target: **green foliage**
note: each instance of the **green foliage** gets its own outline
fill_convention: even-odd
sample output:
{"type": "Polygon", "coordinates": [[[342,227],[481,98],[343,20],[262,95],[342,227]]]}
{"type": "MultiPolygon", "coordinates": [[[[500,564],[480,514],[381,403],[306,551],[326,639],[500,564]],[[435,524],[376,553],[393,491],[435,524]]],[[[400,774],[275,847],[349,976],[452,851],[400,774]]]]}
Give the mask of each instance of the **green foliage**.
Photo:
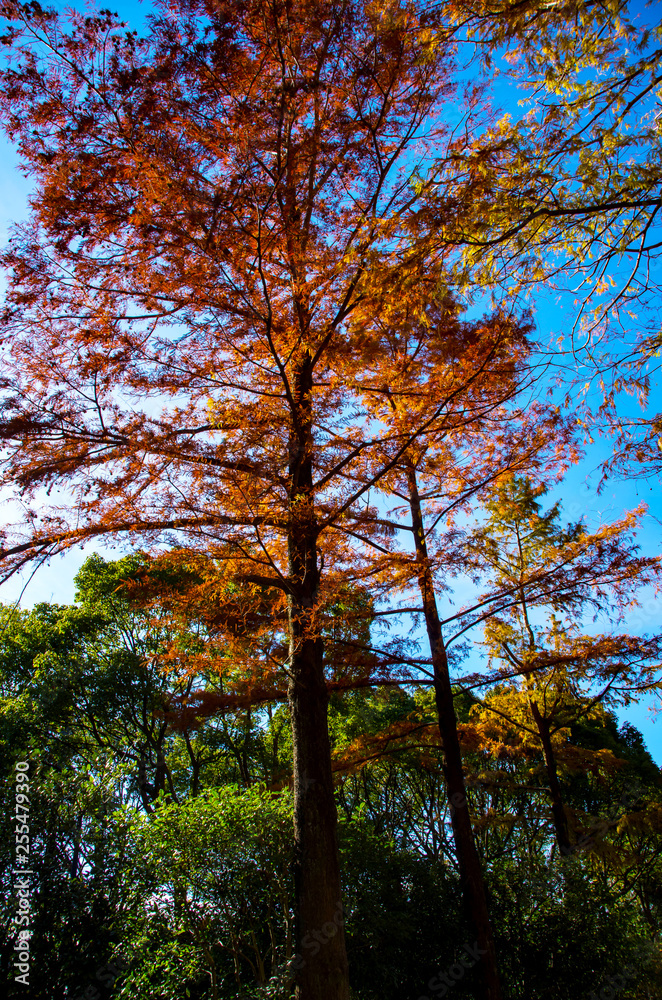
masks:
{"type": "Polygon", "coordinates": [[[558,860],[546,865],[542,859],[510,859],[494,866],[490,874],[492,910],[503,962],[504,985],[507,995],[555,1000],[574,1000],[598,991],[625,967],[636,969],[624,997],[662,997],[662,990],[651,974],[655,967],[655,954],[643,916],[633,911],[632,897],[625,895],[588,862],[578,857],[558,860]],[[648,993],[639,992],[647,982],[648,993]]]}
{"type": "MultiPolygon", "coordinates": [[[[25,995],[12,979],[11,807],[14,760],[30,760],[30,816],[34,870],[31,1000],[290,1000],[293,935],[291,740],[286,706],[271,704],[261,711],[223,709],[188,731],[163,709],[189,679],[158,669],[158,656],[182,625],[130,601],[122,581],[146,565],[141,555],[110,564],[94,556],[78,576],[78,602],[70,607],[40,605],[29,612],[4,610],[0,637],[1,845],[2,918],[1,971],[11,1000],[25,995]]],[[[634,727],[618,728],[612,715],[603,712],[572,724],[571,745],[595,759],[606,750],[618,766],[563,774],[568,806],[591,820],[591,838],[570,857],[562,860],[550,842],[547,798],[536,755],[494,756],[487,746],[469,743],[465,750],[470,810],[487,877],[506,989],[529,1000],[565,1000],[588,995],[625,967],[638,967],[622,997],[660,997],[655,960],[639,962],[647,941],[658,940],[662,910],[662,797],[658,772],[634,727]]],[[[344,910],[338,912],[346,932],[354,1000],[406,1000],[431,995],[427,984],[456,963],[469,939],[443,781],[441,747],[421,735],[434,720],[434,696],[428,690],[390,687],[331,694],[329,722],[336,761],[344,910]],[[399,736],[381,743],[385,731],[399,736]]],[[[477,998],[477,970],[467,970],[452,996],[477,998]]],[[[471,738],[473,697],[457,698],[458,715],[467,739],[471,738]]]]}
{"type": "Polygon", "coordinates": [[[150,958],[128,971],[120,996],[147,997],[166,994],[173,965],[178,969],[179,983],[172,996],[186,996],[185,988],[194,991],[206,988],[208,996],[225,995],[251,996],[253,984],[272,992],[292,954],[292,836],[291,798],[288,793],[271,793],[257,786],[244,790],[229,786],[206,791],[180,804],[164,802],[152,816],[136,816],[132,825],[131,860],[123,886],[133,917],[124,930],[126,945],[134,954],[146,951],[150,958]],[[183,976],[183,969],[195,955],[199,967],[183,976]]]}
{"type": "MultiPolygon", "coordinates": [[[[453,869],[436,858],[398,847],[384,835],[375,832],[374,826],[359,809],[355,818],[343,822],[341,828],[341,846],[344,875],[345,904],[348,912],[347,932],[351,982],[360,1000],[396,1000],[403,997],[415,997],[425,991],[425,984],[439,968],[448,968],[455,960],[469,934],[461,906],[459,879],[453,869]]],[[[471,978],[467,977],[458,996],[470,995],[471,978]]]]}

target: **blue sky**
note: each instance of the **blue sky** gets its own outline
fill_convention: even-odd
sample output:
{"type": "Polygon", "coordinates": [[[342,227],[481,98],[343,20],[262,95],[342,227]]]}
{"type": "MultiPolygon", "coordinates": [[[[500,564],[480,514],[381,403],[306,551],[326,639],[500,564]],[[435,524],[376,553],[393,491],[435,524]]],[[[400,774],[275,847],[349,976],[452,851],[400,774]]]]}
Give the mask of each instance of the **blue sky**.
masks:
{"type": "MultiPolygon", "coordinates": [[[[587,450],[585,458],[570,471],[553,495],[562,499],[566,520],[576,520],[584,515],[590,527],[615,518],[644,500],[651,507],[639,536],[643,554],[657,555],[661,552],[662,532],[662,505],[660,501],[658,481],[612,479],[597,493],[601,463],[610,455],[611,441],[598,438],[587,450]]],[[[71,602],[74,595],[73,576],[86,557],[95,549],[110,559],[123,552],[98,545],[89,547],[83,552],[76,550],[56,559],[38,569],[26,587],[22,600],[23,607],[40,601],[71,602]]],[[[19,172],[16,154],[4,139],[0,139],[0,239],[4,242],[9,224],[25,215],[29,183],[19,172]]],[[[534,303],[536,324],[543,341],[567,331],[574,318],[572,300],[555,302],[548,296],[540,296],[534,303]]],[[[620,721],[627,719],[640,729],[656,762],[662,766],[662,718],[658,722],[652,711],[653,699],[648,699],[619,713],[620,721]]],[[[633,616],[630,627],[633,632],[656,632],[661,630],[660,601],[651,594],[646,594],[642,609],[633,616]]],[[[139,32],[150,7],[147,3],[123,2],[112,7],[139,32]]],[[[0,588],[0,599],[5,603],[16,601],[27,578],[27,573],[21,581],[11,580],[0,588]]],[[[652,395],[652,410],[662,410],[658,389],[652,395]]]]}

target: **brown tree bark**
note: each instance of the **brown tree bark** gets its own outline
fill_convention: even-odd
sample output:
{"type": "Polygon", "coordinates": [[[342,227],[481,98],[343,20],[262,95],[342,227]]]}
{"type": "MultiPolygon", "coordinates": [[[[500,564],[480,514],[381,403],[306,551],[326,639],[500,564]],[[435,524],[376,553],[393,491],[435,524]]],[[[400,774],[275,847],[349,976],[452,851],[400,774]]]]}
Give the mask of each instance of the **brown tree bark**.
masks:
{"type": "Polygon", "coordinates": [[[407,471],[409,498],[418,567],[418,579],[431,654],[439,729],[443,745],[443,772],[450,809],[453,835],[462,882],[465,904],[482,956],[480,962],[484,1000],[498,1000],[502,999],[496,952],[481,864],[474,840],[469,812],[459,739],[447,658],[427,550],[421,505],[414,464],[409,460],[407,471]]]}
{"type": "Polygon", "coordinates": [[[532,715],[537,727],[542,746],[552,805],[552,815],[558,847],[562,854],[566,856],[572,852],[569,830],[560,783],[558,777],[555,754],[552,746],[549,722],[542,715],[535,701],[530,698],[529,703],[532,715]]]}
{"type": "Polygon", "coordinates": [[[319,580],[317,549],[317,525],[314,507],[312,457],[313,442],[311,413],[312,365],[307,356],[299,368],[295,388],[293,420],[290,438],[290,514],[288,538],[290,592],[287,599],[290,649],[288,698],[293,738],[296,930],[296,955],[293,963],[297,1000],[349,1000],[349,977],[343,926],[336,815],[327,716],[328,695],[323,668],[323,640],[317,633],[315,617],[319,580]]]}

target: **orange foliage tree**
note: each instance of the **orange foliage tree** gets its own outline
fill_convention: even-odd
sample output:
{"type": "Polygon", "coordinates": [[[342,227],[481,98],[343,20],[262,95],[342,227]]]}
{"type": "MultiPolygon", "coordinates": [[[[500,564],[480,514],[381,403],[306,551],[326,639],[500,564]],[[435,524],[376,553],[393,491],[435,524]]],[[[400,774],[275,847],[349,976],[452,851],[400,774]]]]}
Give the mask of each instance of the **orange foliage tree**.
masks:
{"type": "Polygon", "coordinates": [[[5,318],[1,436],[6,445],[5,477],[27,503],[24,522],[3,533],[1,557],[6,576],[33,560],[101,536],[202,551],[222,565],[226,577],[279,595],[272,608],[283,620],[287,646],[279,663],[287,678],[294,751],[297,941],[328,925],[338,930],[323,948],[294,967],[297,995],[304,1000],[346,1000],[350,992],[343,932],[337,925],[340,885],[329,740],[322,618],[353,578],[360,582],[370,572],[355,546],[365,513],[361,501],[426,429],[413,423],[389,449],[351,384],[382,345],[350,319],[360,303],[386,287],[379,304],[407,299],[438,280],[444,254],[437,247],[422,255],[416,250],[417,167],[434,153],[439,169],[477,125],[473,105],[463,108],[452,80],[453,44],[425,5],[354,3],[191,0],[158,7],[143,40],[109,14],[58,16],[34,3],[4,5],[11,65],[2,75],[2,118],[35,184],[30,222],[16,229],[3,261],[11,275],[5,318]]]}
{"type": "Polygon", "coordinates": [[[486,505],[488,519],[470,538],[471,561],[489,585],[488,599],[493,608],[486,623],[486,640],[493,659],[505,667],[506,672],[522,679],[515,687],[508,686],[487,697],[473,715],[485,724],[490,720],[519,731],[524,742],[534,742],[542,751],[551,801],[554,830],[559,849],[566,855],[574,849],[578,831],[571,829],[556,765],[571,725],[603,704],[627,704],[645,690],[661,687],[659,676],[662,636],[640,636],[616,633],[613,626],[627,622],[630,611],[637,606],[637,594],[642,587],[660,582],[660,558],[640,557],[632,536],[642,512],[634,512],[591,533],[580,523],[561,527],[559,502],[543,513],[539,500],[548,491],[544,485],[535,486],[528,477],[513,477],[497,485],[486,505]],[[590,612],[609,615],[611,629],[605,634],[585,634],[586,616],[590,612]]]}
{"type": "MultiPolygon", "coordinates": [[[[375,612],[357,605],[358,587],[376,594],[416,579],[423,599],[451,795],[463,785],[446,659],[436,610],[418,481],[430,483],[439,512],[458,505],[498,473],[536,456],[499,431],[507,403],[526,381],[526,325],[498,315],[485,324],[460,324],[449,309],[443,279],[461,214],[489,184],[473,140],[492,120],[472,87],[462,100],[452,63],[466,6],[360,2],[186,0],[158,5],[146,38],[138,38],[107,12],[61,20],[53,11],[9,1],[3,6],[11,65],[2,73],[0,114],[35,184],[30,221],[15,231],[3,260],[11,275],[6,308],[0,434],[6,446],[5,477],[26,503],[24,521],[3,533],[0,555],[6,576],[35,560],[99,536],[171,547],[204,577],[186,596],[208,602],[219,634],[235,638],[231,693],[249,701],[275,694],[274,681],[286,683],[294,746],[297,942],[327,925],[337,928],[325,946],[293,968],[300,1000],[348,1000],[349,986],[343,934],[337,923],[340,886],[327,711],[331,651],[342,663],[337,682],[358,684],[407,673],[396,653],[378,656],[348,635],[375,612]],[[401,525],[388,519],[375,495],[403,496],[413,519],[414,560],[394,551],[392,537],[401,525]],[[457,444],[474,433],[485,457],[468,476],[457,465],[457,444]]],[[[460,852],[480,939],[489,943],[489,923],[462,807],[457,809],[460,852]]],[[[482,966],[487,999],[501,996],[492,945],[482,966]]]]}
{"type": "MultiPolygon", "coordinates": [[[[363,317],[363,329],[373,329],[383,345],[378,362],[364,368],[359,390],[374,414],[390,431],[383,436],[391,450],[397,440],[413,441],[378,484],[386,502],[398,504],[390,527],[405,539],[403,550],[391,544],[382,561],[385,581],[406,593],[415,587],[429,645],[430,676],[435,692],[439,734],[443,748],[443,772],[453,834],[468,912],[484,957],[482,963],[487,995],[499,996],[496,954],[480,860],[474,842],[466,792],[462,748],[437,593],[448,586],[447,576],[461,568],[462,555],[452,523],[493,481],[513,471],[558,462],[573,456],[572,430],[555,406],[520,406],[540,375],[532,364],[529,320],[499,312],[478,322],[461,321],[457,304],[449,294],[415,313],[407,302],[392,306],[385,318],[389,329],[383,329],[384,313],[370,304],[358,308],[363,317]],[[412,428],[425,428],[414,436],[412,428]]],[[[420,729],[414,718],[412,732],[420,729]]]]}

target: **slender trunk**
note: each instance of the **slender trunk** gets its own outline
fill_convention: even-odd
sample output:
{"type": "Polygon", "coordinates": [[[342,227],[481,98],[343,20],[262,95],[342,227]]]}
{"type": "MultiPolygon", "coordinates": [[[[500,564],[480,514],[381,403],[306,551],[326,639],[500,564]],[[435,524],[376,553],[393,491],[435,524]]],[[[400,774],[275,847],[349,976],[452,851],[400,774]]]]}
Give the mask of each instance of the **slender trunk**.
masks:
{"type": "Polygon", "coordinates": [[[439,729],[443,745],[443,770],[447,795],[450,806],[452,829],[462,881],[465,903],[482,955],[480,962],[485,1000],[501,1000],[502,995],[500,986],[496,953],[480,859],[475,845],[469,812],[459,739],[447,658],[429,562],[415,468],[411,461],[408,465],[408,484],[418,570],[418,578],[431,654],[439,729]]]}
{"type": "Polygon", "coordinates": [[[533,699],[529,699],[529,704],[532,715],[537,727],[543,750],[548,782],[552,803],[552,813],[557,842],[560,852],[566,856],[572,852],[568,823],[557,771],[556,760],[551,741],[549,722],[542,716],[536,703],[533,699]]]}
{"type": "MultiPolygon", "coordinates": [[[[528,699],[529,707],[541,741],[552,803],[552,813],[558,847],[561,853],[566,856],[572,851],[567,820],[556,765],[556,761],[551,742],[549,722],[541,713],[533,695],[534,686],[532,676],[524,674],[524,683],[528,699]]],[[[519,527],[517,525],[516,530],[520,564],[519,592],[523,618],[529,639],[529,653],[534,654],[536,647],[535,636],[530,622],[524,585],[525,559],[519,527]]]]}
{"type": "Polygon", "coordinates": [[[288,693],[293,739],[295,864],[296,955],[293,964],[297,1000],[349,1000],[349,979],[343,926],[336,816],[327,717],[328,696],[323,669],[323,644],[315,623],[319,578],[317,555],[317,532],[312,483],[312,434],[311,405],[312,373],[308,362],[300,366],[295,386],[297,410],[290,438],[290,520],[288,541],[290,592],[288,600],[288,620],[290,639],[290,677],[288,693]]]}

